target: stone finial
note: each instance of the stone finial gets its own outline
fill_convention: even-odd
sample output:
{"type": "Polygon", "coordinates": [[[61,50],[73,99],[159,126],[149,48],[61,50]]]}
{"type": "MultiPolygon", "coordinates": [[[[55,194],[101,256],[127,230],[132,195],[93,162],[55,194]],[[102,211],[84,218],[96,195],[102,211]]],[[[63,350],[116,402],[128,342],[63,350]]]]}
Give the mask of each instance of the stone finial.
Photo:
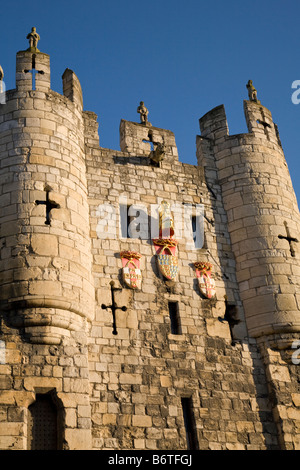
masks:
{"type": "Polygon", "coordinates": [[[36,27],[32,27],[31,31],[27,36],[26,38],[29,40],[29,46],[28,51],[39,52],[39,51],[37,48],[38,41],[40,40],[40,36],[39,35],[36,31],[36,27]]]}
{"type": "Polygon", "coordinates": [[[140,115],[140,119],[142,124],[147,125],[145,124],[149,124],[148,121],[148,110],[145,106],[143,101],[141,101],[140,104],[137,109],[137,113],[141,114],[140,115]]]}
{"type": "Polygon", "coordinates": [[[248,92],[249,100],[258,103],[260,103],[258,99],[257,98],[257,91],[253,85],[253,84],[252,80],[249,80],[246,86],[246,87],[248,90],[248,92]]]}
{"type": "Polygon", "coordinates": [[[1,66],[0,64],[0,81],[2,81],[4,76],[4,72],[2,67],[1,66]]]}

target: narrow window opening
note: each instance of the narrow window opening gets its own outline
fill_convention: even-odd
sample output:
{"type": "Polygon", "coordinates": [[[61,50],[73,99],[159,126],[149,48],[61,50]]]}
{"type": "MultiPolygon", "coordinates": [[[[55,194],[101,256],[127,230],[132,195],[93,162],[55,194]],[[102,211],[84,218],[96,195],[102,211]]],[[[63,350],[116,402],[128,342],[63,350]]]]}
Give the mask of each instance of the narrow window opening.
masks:
{"type": "Polygon", "coordinates": [[[184,422],[186,432],[187,448],[189,450],[198,450],[199,446],[198,447],[198,442],[196,428],[194,415],[193,410],[192,397],[182,397],[181,400],[182,408],[183,412],[184,422]]]}
{"type": "Polygon", "coordinates": [[[200,216],[198,215],[192,215],[191,217],[192,235],[195,249],[201,249],[205,247],[206,245],[204,229],[203,221],[200,220],[200,216]]]}
{"type": "Polygon", "coordinates": [[[178,302],[175,302],[169,301],[169,312],[171,329],[171,333],[175,335],[179,335],[182,333],[181,328],[179,312],[179,307],[178,302]]]}
{"type": "Polygon", "coordinates": [[[36,56],[34,53],[32,56],[32,69],[35,69],[36,68],[36,64],[35,59],[36,61],[36,56]]]}
{"type": "Polygon", "coordinates": [[[51,189],[50,187],[46,187],[45,189],[46,193],[46,197],[44,201],[38,200],[37,200],[34,202],[38,205],[45,205],[46,211],[46,219],[45,224],[47,225],[51,225],[51,210],[54,209],[60,208],[60,205],[55,202],[51,200],[49,195],[51,191],[51,189]]]}
{"type": "MultiPolygon", "coordinates": [[[[152,131],[149,131],[148,135],[148,139],[150,140],[144,139],[143,138],[143,142],[146,143],[150,144],[151,151],[150,152],[150,156],[152,155],[155,150],[154,144],[156,143],[153,140],[153,135],[152,131]]],[[[158,167],[159,169],[160,165],[160,162],[156,161],[155,161],[151,158],[150,157],[150,162],[151,166],[158,167]]]]}
{"type": "Polygon", "coordinates": [[[192,215],[191,218],[192,230],[193,240],[195,245],[196,245],[196,241],[197,227],[197,217],[194,215],[192,215]]]}
{"type": "Polygon", "coordinates": [[[257,123],[263,125],[264,128],[271,128],[271,125],[268,123],[259,119],[256,121],[257,123]]]}
{"type": "Polygon", "coordinates": [[[129,208],[131,207],[124,204],[121,204],[120,207],[120,218],[121,230],[121,234],[122,238],[130,238],[129,231],[129,226],[132,218],[129,215],[129,208]]]}
{"type": "Polygon", "coordinates": [[[36,88],[36,78],[35,74],[37,73],[40,74],[44,74],[44,71],[40,71],[36,70],[36,57],[34,53],[32,56],[32,69],[30,70],[24,70],[25,73],[29,73],[28,72],[32,73],[32,90],[35,90],[36,88]]]}
{"type": "Polygon", "coordinates": [[[120,229],[122,238],[141,239],[149,239],[149,222],[148,215],[142,208],[135,204],[131,205],[120,204],[120,229]]]}
{"type": "Polygon", "coordinates": [[[294,243],[298,243],[298,239],[295,238],[291,236],[290,231],[288,225],[286,221],[284,221],[285,231],[286,229],[286,235],[278,235],[279,240],[280,239],[285,239],[287,242],[288,240],[291,256],[294,257],[296,256],[295,247],[294,243]]]}

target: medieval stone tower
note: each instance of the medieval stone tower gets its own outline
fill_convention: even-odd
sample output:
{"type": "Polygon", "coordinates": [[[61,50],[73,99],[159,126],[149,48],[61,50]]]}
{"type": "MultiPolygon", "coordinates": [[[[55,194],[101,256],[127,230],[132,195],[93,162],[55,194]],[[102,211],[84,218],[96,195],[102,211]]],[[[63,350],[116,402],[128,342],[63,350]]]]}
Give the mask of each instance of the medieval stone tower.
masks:
{"type": "Polygon", "coordinates": [[[134,449],[138,450],[231,449],[300,449],[300,339],[300,254],[299,249],[300,215],[277,129],[270,112],[259,101],[252,84],[248,82],[249,98],[243,102],[249,133],[229,136],[224,106],[219,106],[200,119],[201,135],[197,136],[198,166],[180,163],[174,134],[149,123],[144,102],[139,105],[140,122],[120,121],[120,151],[102,148],[99,144],[97,117],[93,112],[84,111],[81,87],[74,71],[66,69],[63,75],[63,96],[50,89],[50,57],[37,49],[38,35],[34,27],[28,36],[30,47],[16,55],[16,89],[7,91],[0,107],[0,449],[134,449]]]}

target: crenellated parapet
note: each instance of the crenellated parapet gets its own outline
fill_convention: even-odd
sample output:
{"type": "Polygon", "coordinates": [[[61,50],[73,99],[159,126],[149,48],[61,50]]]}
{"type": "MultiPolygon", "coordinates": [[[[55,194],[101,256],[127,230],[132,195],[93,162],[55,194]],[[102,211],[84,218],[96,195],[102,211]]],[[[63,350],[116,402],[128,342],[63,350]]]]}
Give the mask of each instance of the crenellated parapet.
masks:
{"type": "Polygon", "coordinates": [[[199,165],[205,166],[208,183],[212,184],[216,183],[221,186],[224,205],[228,219],[228,227],[236,262],[236,269],[248,327],[249,335],[255,337],[268,336],[271,343],[280,347],[290,347],[295,334],[300,334],[300,307],[298,294],[300,285],[299,260],[300,254],[297,236],[300,230],[300,219],[298,207],[288,168],[281,145],[277,127],[272,118],[271,112],[257,100],[245,100],[243,105],[249,133],[229,135],[228,126],[224,106],[215,108],[200,119],[201,135],[197,137],[197,152],[199,165]],[[280,337],[287,334],[291,336],[280,337]]]}

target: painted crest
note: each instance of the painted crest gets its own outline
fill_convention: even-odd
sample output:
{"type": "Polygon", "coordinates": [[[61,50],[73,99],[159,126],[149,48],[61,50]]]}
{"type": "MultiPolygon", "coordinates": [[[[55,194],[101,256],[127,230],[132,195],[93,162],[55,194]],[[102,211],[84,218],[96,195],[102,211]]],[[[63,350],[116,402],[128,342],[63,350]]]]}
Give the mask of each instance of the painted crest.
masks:
{"type": "Polygon", "coordinates": [[[176,254],[177,246],[178,243],[177,240],[171,239],[154,239],[153,241],[155,248],[157,256],[158,264],[160,272],[169,280],[173,280],[176,276],[178,272],[178,258],[176,254]]]}
{"type": "Polygon", "coordinates": [[[129,287],[133,289],[141,289],[142,276],[140,268],[140,260],[141,256],[139,253],[132,251],[123,251],[119,254],[122,260],[122,265],[123,279],[125,284],[129,287]]]}
{"type": "Polygon", "coordinates": [[[212,272],[213,266],[211,263],[205,262],[198,262],[194,263],[196,273],[198,280],[200,291],[206,298],[210,299],[215,297],[216,293],[215,285],[215,281],[212,276],[212,272]]]}

